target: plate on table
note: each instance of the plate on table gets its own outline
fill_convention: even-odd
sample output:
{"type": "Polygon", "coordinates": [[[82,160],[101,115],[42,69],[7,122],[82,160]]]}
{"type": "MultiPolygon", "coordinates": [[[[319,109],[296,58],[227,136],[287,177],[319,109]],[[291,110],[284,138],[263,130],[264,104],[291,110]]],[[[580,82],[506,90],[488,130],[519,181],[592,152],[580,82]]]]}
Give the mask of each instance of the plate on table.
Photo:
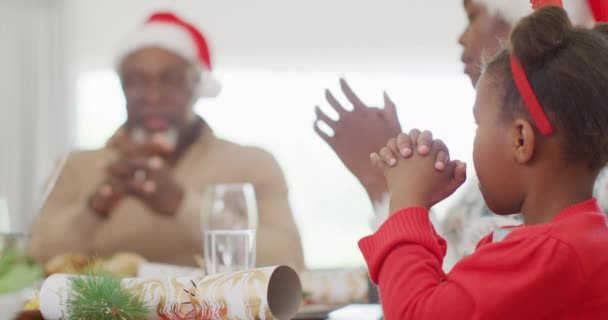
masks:
{"type": "Polygon", "coordinates": [[[330,320],[379,320],[383,319],[383,313],[381,305],[377,304],[352,304],[330,312],[327,319],[330,320]]]}
{"type": "Polygon", "coordinates": [[[342,307],[342,306],[331,305],[319,304],[307,304],[309,305],[304,305],[300,308],[298,312],[292,319],[295,320],[320,320],[327,319],[329,313],[333,311],[342,307]]]}

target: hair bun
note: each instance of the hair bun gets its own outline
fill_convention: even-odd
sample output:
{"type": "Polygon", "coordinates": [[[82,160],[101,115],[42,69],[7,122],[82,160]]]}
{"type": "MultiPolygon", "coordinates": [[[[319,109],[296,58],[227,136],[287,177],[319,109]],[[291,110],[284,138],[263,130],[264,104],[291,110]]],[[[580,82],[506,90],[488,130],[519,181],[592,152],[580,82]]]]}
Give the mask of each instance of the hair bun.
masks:
{"type": "Polygon", "coordinates": [[[558,50],[564,46],[567,40],[569,32],[572,28],[572,25],[565,10],[556,6],[547,6],[539,9],[529,16],[522,19],[520,23],[515,27],[511,35],[511,50],[520,60],[524,66],[531,67],[542,67],[548,58],[555,54],[558,50]]]}

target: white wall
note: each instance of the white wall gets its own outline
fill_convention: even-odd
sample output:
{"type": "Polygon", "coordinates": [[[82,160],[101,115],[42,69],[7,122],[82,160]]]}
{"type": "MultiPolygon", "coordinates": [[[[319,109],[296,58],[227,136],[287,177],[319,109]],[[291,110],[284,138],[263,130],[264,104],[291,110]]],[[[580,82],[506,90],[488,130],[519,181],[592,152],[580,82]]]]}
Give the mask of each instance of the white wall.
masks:
{"type": "MultiPolygon", "coordinates": [[[[311,85],[315,78],[312,71],[336,78],[346,72],[363,98],[374,97],[380,102],[380,89],[387,88],[401,104],[406,126],[414,122],[425,127],[430,120],[443,127],[449,127],[456,111],[444,112],[442,119],[420,119],[412,116],[402,104],[413,99],[449,109],[449,103],[461,95],[457,92],[465,80],[458,60],[460,49],[456,41],[466,22],[461,0],[366,0],[313,0],[303,1],[269,0],[248,1],[166,0],[0,0],[1,35],[8,48],[1,51],[0,67],[9,72],[0,83],[3,98],[0,133],[3,137],[2,149],[4,154],[0,159],[0,193],[8,196],[12,214],[18,217],[17,230],[26,229],[42,189],[42,181],[48,177],[59,153],[67,150],[67,146],[74,143],[77,82],[85,73],[112,68],[115,48],[127,33],[141,23],[152,10],[167,9],[175,11],[202,27],[210,39],[216,68],[236,72],[263,70],[266,77],[276,71],[287,71],[294,83],[309,84],[307,97],[291,106],[300,110],[303,119],[297,125],[307,132],[311,131],[310,124],[314,102],[322,102],[322,87],[335,87],[335,82],[320,83],[318,90],[311,85]],[[420,75],[438,74],[454,85],[441,97],[436,95],[436,78],[420,75]],[[376,80],[365,78],[370,72],[382,73],[376,80]],[[407,90],[414,87],[426,87],[414,93],[407,90]],[[377,79],[387,79],[387,85],[377,79]]],[[[241,84],[239,93],[233,88],[227,88],[215,105],[231,104],[235,94],[248,93],[246,84],[241,84]]],[[[348,179],[353,179],[335,158],[322,163],[328,170],[348,179]]],[[[250,93],[252,108],[264,103],[276,103],[269,110],[276,115],[281,101],[266,101],[254,90],[250,93]]],[[[317,209],[312,205],[306,206],[308,194],[300,192],[295,198],[295,204],[305,204],[299,210],[303,216],[317,209]]],[[[351,193],[367,206],[364,194],[354,180],[343,193],[351,193]]],[[[211,102],[209,114],[219,126],[231,119],[223,119],[211,102]]],[[[331,152],[317,139],[313,139],[311,148],[331,157],[331,152]]],[[[364,230],[367,216],[353,213],[353,218],[364,230]]],[[[278,156],[285,168],[290,169],[289,155],[278,156]]],[[[356,235],[342,240],[354,246],[356,235]]],[[[319,223],[319,219],[306,222],[312,225],[319,223]]],[[[328,208],[329,204],[317,203],[319,207],[328,208]]],[[[231,81],[236,83],[247,76],[231,81]]]]}
{"type": "Polygon", "coordinates": [[[381,63],[401,65],[409,63],[435,65],[438,61],[453,60],[460,56],[456,40],[465,22],[461,0],[377,0],[373,1],[349,0],[310,0],[306,1],[262,0],[255,1],[235,0],[210,1],[206,0],[105,0],[63,0],[66,12],[67,50],[70,62],[88,67],[108,65],[114,53],[113,49],[123,34],[138,25],[152,10],[165,9],[174,10],[192,20],[204,29],[211,40],[218,64],[244,64],[256,66],[298,64],[324,64],[368,62],[370,58],[382,59],[381,63]]]}
{"type": "MultiPolygon", "coordinates": [[[[0,5],[0,41],[3,45],[0,55],[0,102],[0,149],[3,153],[0,157],[0,196],[7,199],[12,222],[10,228],[14,231],[26,231],[32,216],[40,202],[44,181],[51,171],[59,154],[67,150],[70,133],[71,108],[67,100],[69,95],[66,89],[63,36],[62,13],[59,2],[43,0],[21,0],[17,1],[1,0],[0,5]]],[[[0,228],[7,228],[0,223],[0,228]]]]}

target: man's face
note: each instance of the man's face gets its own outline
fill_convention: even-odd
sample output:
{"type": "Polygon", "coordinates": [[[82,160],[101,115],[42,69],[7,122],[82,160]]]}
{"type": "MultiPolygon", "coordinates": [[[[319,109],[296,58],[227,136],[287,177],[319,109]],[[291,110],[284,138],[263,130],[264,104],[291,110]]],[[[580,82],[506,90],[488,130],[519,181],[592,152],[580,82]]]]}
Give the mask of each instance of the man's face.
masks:
{"type": "Polygon", "coordinates": [[[169,51],[159,48],[145,48],[134,52],[124,59],[119,70],[123,90],[126,98],[128,119],[126,124],[130,127],[142,127],[150,131],[163,131],[174,125],[180,131],[188,127],[194,117],[193,107],[196,97],[196,89],[198,81],[198,73],[194,65],[181,57],[169,51]]]}

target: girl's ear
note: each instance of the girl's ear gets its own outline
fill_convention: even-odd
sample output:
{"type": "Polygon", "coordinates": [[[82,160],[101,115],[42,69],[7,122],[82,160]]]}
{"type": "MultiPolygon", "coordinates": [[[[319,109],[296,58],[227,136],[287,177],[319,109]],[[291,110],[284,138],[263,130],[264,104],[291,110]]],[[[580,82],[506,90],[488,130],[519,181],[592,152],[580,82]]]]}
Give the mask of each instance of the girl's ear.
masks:
{"type": "Polygon", "coordinates": [[[514,120],[511,128],[509,131],[509,138],[514,158],[517,163],[524,164],[529,162],[532,158],[534,154],[536,146],[536,135],[533,125],[527,120],[519,118],[514,120]]]}

